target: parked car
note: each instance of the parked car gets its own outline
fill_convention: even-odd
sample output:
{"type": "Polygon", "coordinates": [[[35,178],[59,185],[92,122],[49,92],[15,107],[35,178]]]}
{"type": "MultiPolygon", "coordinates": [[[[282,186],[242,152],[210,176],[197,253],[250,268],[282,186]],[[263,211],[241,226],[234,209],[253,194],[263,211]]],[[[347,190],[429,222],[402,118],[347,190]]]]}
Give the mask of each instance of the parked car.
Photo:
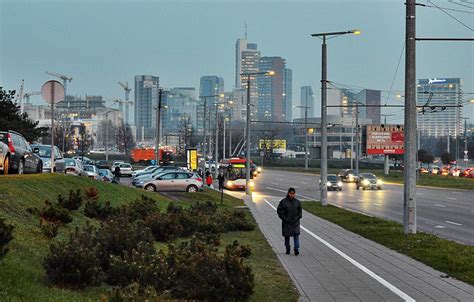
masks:
{"type": "Polygon", "coordinates": [[[108,161],[104,160],[99,160],[95,161],[95,167],[96,165],[98,169],[109,169],[108,161]]]}
{"type": "Polygon", "coordinates": [[[41,173],[42,171],[43,162],[39,156],[33,152],[33,150],[29,144],[26,140],[21,134],[14,131],[9,130],[7,131],[0,131],[0,141],[7,145],[10,151],[9,172],[14,172],[19,174],[28,173],[41,173]]]}
{"type": "Polygon", "coordinates": [[[101,180],[107,182],[112,182],[114,178],[114,176],[111,171],[112,170],[106,169],[99,169],[98,172],[101,180]]]}
{"type": "MultiPolygon", "coordinates": [[[[43,173],[50,172],[51,172],[51,145],[36,144],[32,144],[31,147],[32,147],[34,151],[38,150],[37,152],[38,156],[40,156],[43,162],[43,170],[42,168],[43,173]]],[[[64,157],[62,153],[59,149],[58,147],[54,146],[54,158],[55,162],[54,167],[54,172],[64,172],[64,157]]]]}
{"type": "Polygon", "coordinates": [[[145,182],[142,186],[145,190],[150,191],[177,191],[196,192],[203,189],[202,179],[197,173],[181,172],[166,172],[161,175],[155,179],[145,182]]]}
{"type": "Polygon", "coordinates": [[[132,178],[134,178],[142,175],[154,173],[153,172],[160,168],[160,166],[152,165],[140,170],[136,170],[132,172],[132,178]]]}
{"type": "Polygon", "coordinates": [[[114,161],[111,167],[111,171],[114,171],[115,167],[119,166],[121,164],[126,163],[122,160],[118,160],[120,161],[114,161]]]}
{"type": "Polygon", "coordinates": [[[382,188],[383,182],[375,177],[377,176],[372,173],[360,173],[356,184],[358,190],[360,187],[364,190],[368,188],[371,189],[376,189],[381,190],[382,188]]]}
{"type": "Polygon", "coordinates": [[[119,165],[120,171],[120,175],[123,176],[129,176],[131,177],[133,172],[133,168],[131,164],[125,163],[123,163],[119,165]]]}
{"type": "Polygon", "coordinates": [[[83,168],[87,174],[89,178],[94,178],[92,179],[98,180],[100,179],[99,172],[98,168],[94,165],[83,165],[83,168]]]}
{"type": "Polygon", "coordinates": [[[9,172],[10,163],[11,153],[9,148],[8,145],[0,141],[0,174],[2,174],[7,175],[9,172]]]}
{"type": "Polygon", "coordinates": [[[434,165],[429,168],[429,173],[433,174],[434,175],[438,174],[440,170],[439,166],[436,166],[434,165]]]}
{"type": "Polygon", "coordinates": [[[64,159],[65,165],[65,169],[64,173],[67,174],[79,176],[83,176],[87,177],[88,175],[86,171],[84,169],[81,161],[78,160],[73,158],[66,158],[64,159]]]}
{"type": "Polygon", "coordinates": [[[155,170],[154,169],[152,173],[148,173],[137,176],[136,177],[132,179],[132,185],[137,186],[140,182],[143,183],[144,181],[148,181],[150,179],[156,179],[158,176],[159,175],[165,172],[170,172],[179,171],[178,169],[173,167],[170,168],[166,166],[164,167],[157,167],[159,168],[155,170]]]}
{"type": "Polygon", "coordinates": [[[342,190],[342,186],[343,184],[340,178],[335,174],[328,174],[327,177],[327,184],[326,182],[327,189],[328,191],[333,190],[343,191],[342,190]]]}
{"type": "Polygon", "coordinates": [[[93,161],[89,158],[85,156],[75,156],[72,158],[78,160],[82,162],[82,164],[92,164],[93,161]]]}
{"type": "Polygon", "coordinates": [[[352,169],[342,169],[338,174],[342,181],[349,182],[356,182],[358,181],[358,177],[356,172],[352,169]]]}

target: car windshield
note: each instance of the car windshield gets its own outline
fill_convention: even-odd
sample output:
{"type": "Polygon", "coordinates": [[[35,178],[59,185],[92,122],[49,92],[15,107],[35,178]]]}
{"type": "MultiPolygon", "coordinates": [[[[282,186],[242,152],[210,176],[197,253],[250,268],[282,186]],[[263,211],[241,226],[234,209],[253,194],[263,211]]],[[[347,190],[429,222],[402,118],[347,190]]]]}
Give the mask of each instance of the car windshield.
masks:
{"type": "Polygon", "coordinates": [[[94,167],[90,165],[84,165],[83,167],[85,171],[92,172],[94,172],[94,167]]]}
{"type": "Polygon", "coordinates": [[[0,133],[0,142],[5,142],[3,143],[8,144],[8,139],[6,134],[2,133],[0,133]]]}
{"type": "Polygon", "coordinates": [[[328,181],[337,181],[338,179],[336,175],[328,175],[327,177],[328,181]]]}
{"type": "Polygon", "coordinates": [[[376,176],[374,174],[368,173],[363,173],[361,174],[362,178],[369,179],[376,179],[376,176]]]}
{"type": "Polygon", "coordinates": [[[65,159],[65,166],[76,166],[75,160],[71,159],[65,159]]]}
{"type": "Polygon", "coordinates": [[[38,155],[41,157],[47,157],[47,158],[51,157],[51,147],[47,146],[32,146],[32,148],[38,148],[39,150],[38,155]]]}
{"type": "Polygon", "coordinates": [[[108,174],[107,171],[108,170],[100,169],[99,171],[99,175],[102,176],[106,176],[108,174]]]}
{"type": "Polygon", "coordinates": [[[131,168],[131,165],[129,164],[122,164],[121,163],[120,168],[131,168]]]}

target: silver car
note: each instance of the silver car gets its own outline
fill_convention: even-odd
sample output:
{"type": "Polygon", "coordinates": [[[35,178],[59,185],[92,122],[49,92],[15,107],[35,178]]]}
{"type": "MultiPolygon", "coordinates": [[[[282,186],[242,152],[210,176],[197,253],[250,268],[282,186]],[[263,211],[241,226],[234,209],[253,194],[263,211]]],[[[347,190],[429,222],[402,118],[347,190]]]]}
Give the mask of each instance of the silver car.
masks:
{"type": "Polygon", "coordinates": [[[84,169],[81,161],[71,158],[67,158],[65,159],[64,160],[65,164],[65,168],[64,173],[67,174],[79,176],[83,176],[88,177],[87,173],[84,169]]]}
{"type": "Polygon", "coordinates": [[[96,180],[100,180],[99,171],[97,167],[93,165],[83,165],[83,167],[87,174],[89,178],[92,178],[96,180]]]}
{"type": "MultiPolygon", "coordinates": [[[[51,172],[51,145],[33,144],[29,146],[31,146],[34,150],[38,150],[37,155],[42,158],[43,164],[43,170],[42,168],[43,173],[47,173],[51,172]]],[[[62,152],[60,151],[58,147],[54,146],[54,172],[64,172],[65,167],[64,166],[64,161],[62,152]]]]}
{"type": "Polygon", "coordinates": [[[133,170],[132,165],[127,163],[122,163],[118,166],[120,169],[120,175],[123,176],[132,176],[133,170]]]}
{"type": "Polygon", "coordinates": [[[10,162],[11,153],[10,155],[10,150],[7,144],[4,143],[0,141],[0,174],[5,174],[6,176],[9,172],[10,162]]]}
{"type": "Polygon", "coordinates": [[[152,179],[144,183],[139,187],[143,187],[146,191],[176,191],[195,192],[203,190],[203,185],[202,178],[198,174],[189,172],[164,172],[163,174],[159,175],[156,179],[152,179]]]}

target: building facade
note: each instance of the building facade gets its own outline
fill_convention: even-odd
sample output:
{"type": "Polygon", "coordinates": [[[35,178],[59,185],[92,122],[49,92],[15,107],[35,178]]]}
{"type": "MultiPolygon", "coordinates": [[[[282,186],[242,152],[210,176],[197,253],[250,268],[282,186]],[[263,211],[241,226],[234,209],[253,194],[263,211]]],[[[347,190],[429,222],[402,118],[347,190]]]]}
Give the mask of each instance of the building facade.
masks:
{"type": "Polygon", "coordinates": [[[293,111],[292,90],[292,70],[288,68],[284,68],[284,86],[283,107],[283,111],[284,109],[283,116],[284,116],[283,120],[290,122],[292,121],[293,117],[293,111]]]}
{"type": "Polygon", "coordinates": [[[202,76],[200,80],[200,96],[207,96],[216,95],[224,93],[224,78],[212,75],[210,76],[202,76]]]}
{"type": "Polygon", "coordinates": [[[421,108],[417,118],[418,129],[423,136],[436,137],[446,137],[449,133],[449,136],[454,137],[458,136],[464,133],[464,125],[461,119],[462,113],[462,82],[460,78],[434,78],[430,79],[419,79],[417,87],[417,106],[427,106],[421,108]],[[459,106],[457,107],[442,107],[444,106],[459,106]]]}
{"type": "Polygon", "coordinates": [[[135,78],[135,86],[134,93],[135,91],[134,108],[134,121],[138,131],[137,137],[141,137],[145,140],[151,140],[155,137],[156,127],[156,109],[158,101],[159,77],[148,75],[137,75],[135,78]]]}
{"type": "MultiPolygon", "coordinates": [[[[260,53],[257,48],[257,44],[253,43],[249,43],[246,39],[238,39],[236,43],[236,74],[235,72],[236,82],[235,80],[236,85],[235,89],[247,89],[247,84],[248,76],[241,76],[242,73],[253,73],[259,71],[258,66],[260,58],[260,53]]],[[[252,119],[256,116],[258,96],[258,87],[257,80],[256,76],[250,76],[250,96],[251,112],[250,112],[252,119]]]]}
{"type": "Polygon", "coordinates": [[[300,117],[304,119],[305,113],[305,109],[307,110],[307,118],[311,118],[315,117],[315,108],[316,104],[315,104],[313,91],[311,86],[301,86],[300,90],[300,117]],[[302,107],[308,107],[306,108],[301,108],[302,107]]]}
{"type": "Polygon", "coordinates": [[[284,84],[285,74],[285,66],[286,64],[284,59],[280,57],[261,57],[258,66],[258,70],[261,72],[273,71],[276,73],[272,76],[261,75],[257,76],[258,97],[257,106],[257,120],[278,121],[284,121],[284,112],[286,111],[284,99],[284,94],[285,88],[284,84]]]}
{"type": "Polygon", "coordinates": [[[373,124],[381,124],[381,92],[377,90],[364,89],[362,90],[354,96],[355,100],[364,106],[359,107],[359,117],[372,119],[373,124]]]}

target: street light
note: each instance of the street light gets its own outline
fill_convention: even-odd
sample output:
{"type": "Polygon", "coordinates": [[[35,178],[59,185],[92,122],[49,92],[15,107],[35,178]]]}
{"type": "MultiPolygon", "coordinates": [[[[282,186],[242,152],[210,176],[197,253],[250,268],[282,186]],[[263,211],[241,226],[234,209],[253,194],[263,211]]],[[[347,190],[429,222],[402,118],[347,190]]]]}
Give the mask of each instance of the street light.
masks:
{"type": "Polygon", "coordinates": [[[274,76],[275,74],[274,70],[270,70],[265,72],[259,72],[241,73],[240,76],[247,76],[247,98],[246,111],[247,109],[246,116],[246,186],[245,184],[246,191],[246,195],[250,195],[250,190],[249,186],[250,178],[250,105],[251,107],[250,100],[250,86],[251,76],[260,75],[274,76]]]}
{"type": "Polygon", "coordinates": [[[327,205],[327,189],[326,185],[327,181],[327,113],[327,62],[326,37],[335,38],[335,37],[347,34],[353,34],[358,35],[361,33],[360,30],[355,29],[347,31],[337,32],[319,33],[311,34],[312,37],[322,37],[323,42],[322,47],[322,62],[321,85],[321,170],[320,193],[320,199],[321,205],[327,205]]]}
{"type": "MultiPolygon", "coordinates": [[[[305,126],[305,170],[308,170],[308,147],[307,130],[308,132],[307,123],[307,110],[312,107],[307,106],[294,106],[297,108],[304,108],[305,112],[304,124],[305,126]]],[[[307,105],[307,99],[306,101],[306,105],[307,105]]]]}
{"type": "MultiPolygon", "coordinates": [[[[217,173],[218,173],[217,169],[218,157],[218,145],[219,147],[218,140],[218,116],[219,106],[222,105],[229,104],[227,103],[231,104],[234,102],[230,101],[226,102],[225,101],[223,102],[215,102],[214,104],[216,107],[215,126],[215,157],[214,162],[215,160],[214,173],[214,178],[217,178],[217,173]]],[[[225,144],[225,140],[224,138],[224,142],[225,144]]]]}

